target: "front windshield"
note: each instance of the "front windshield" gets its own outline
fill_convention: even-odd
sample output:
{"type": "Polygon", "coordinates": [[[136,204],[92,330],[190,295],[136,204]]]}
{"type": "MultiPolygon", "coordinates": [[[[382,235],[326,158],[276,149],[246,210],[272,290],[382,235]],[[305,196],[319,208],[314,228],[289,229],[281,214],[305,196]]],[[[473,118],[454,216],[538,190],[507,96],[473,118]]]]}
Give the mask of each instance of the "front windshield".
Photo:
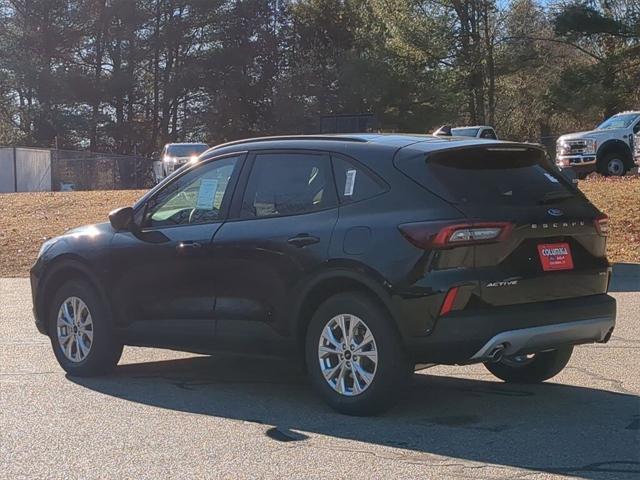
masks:
{"type": "Polygon", "coordinates": [[[632,113],[634,114],[621,114],[615,115],[604,122],[597,127],[597,129],[610,129],[627,128],[638,118],[638,114],[632,113]]]}
{"type": "Polygon", "coordinates": [[[207,145],[201,144],[197,144],[193,145],[173,145],[168,147],[167,151],[167,155],[174,157],[189,157],[193,155],[199,155],[208,149],[207,145]]]}

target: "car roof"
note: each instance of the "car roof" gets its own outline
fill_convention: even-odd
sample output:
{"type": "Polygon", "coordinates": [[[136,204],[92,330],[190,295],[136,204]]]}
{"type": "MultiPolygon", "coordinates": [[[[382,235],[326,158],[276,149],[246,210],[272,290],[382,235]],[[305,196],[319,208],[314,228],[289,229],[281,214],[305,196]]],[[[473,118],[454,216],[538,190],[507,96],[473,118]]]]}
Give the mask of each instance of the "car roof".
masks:
{"type": "Polygon", "coordinates": [[[328,150],[346,153],[367,149],[384,147],[394,151],[410,146],[419,146],[419,150],[426,151],[439,150],[456,146],[460,147],[477,145],[486,146],[491,143],[498,143],[513,144],[513,142],[489,139],[477,139],[473,137],[453,136],[436,136],[429,134],[399,134],[358,133],[354,134],[306,135],[279,136],[252,138],[225,143],[210,148],[204,155],[222,154],[248,150],[273,149],[305,149],[328,150]]]}
{"type": "Polygon", "coordinates": [[[431,135],[417,134],[393,134],[371,133],[356,133],[352,134],[344,133],[339,134],[328,134],[294,135],[272,136],[251,138],[233,141],[218,145],[212,148],[217,149],[230,146],[269,142],[290,142],[294,141],[315,142],[323,143],[324,142],[349,142],[364,143],[387,144],[407,144],[419,141],[438,140],[439,138],[431,135]]]}

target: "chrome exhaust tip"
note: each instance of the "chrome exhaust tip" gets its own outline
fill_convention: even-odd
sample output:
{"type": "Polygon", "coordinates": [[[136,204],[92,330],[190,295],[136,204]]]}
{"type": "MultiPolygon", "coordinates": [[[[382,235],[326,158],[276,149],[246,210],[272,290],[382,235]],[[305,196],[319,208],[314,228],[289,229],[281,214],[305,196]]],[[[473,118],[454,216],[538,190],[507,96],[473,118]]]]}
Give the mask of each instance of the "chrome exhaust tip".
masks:
{"type": "Polygon", "coordinates": [[[503,353],[506,347],[506,344],[501,344],[497,346],[488,354],[488,361],[495,363],[499,362],[502,358],[503,357],[503,353]]]}

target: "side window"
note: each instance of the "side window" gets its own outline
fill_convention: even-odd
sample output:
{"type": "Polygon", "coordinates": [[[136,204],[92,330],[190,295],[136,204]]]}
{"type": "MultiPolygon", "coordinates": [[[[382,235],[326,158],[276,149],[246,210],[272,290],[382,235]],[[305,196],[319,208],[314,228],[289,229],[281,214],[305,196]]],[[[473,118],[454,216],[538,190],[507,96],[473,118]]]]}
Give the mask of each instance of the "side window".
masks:
{"type": "Polygon", "coordinates": [[[497,139],[497,138],[493,129],[484,129],[482,133],[481,134],[481,138],[488,139],[497,139]]]}
{"type": "Polygon", "coordinates": [[[634,134],[639,134],[640,132],[640,122],[639,122],[634,126],[633,130],[634,134]]]}
{"type": "Polygon", "coordinates": [[[290,215],[316,211],[337,205],[332,181],[329,155],[299,153],[264,153],[256,156],[245,191],[242,204],[241,217],[246,218],[290,215]]]}
{"type": "Polygon", "coordinates": [[[355,165],[339,157],[332,157],[333,166],[335,179],[338,193],[341,203],[353,202],[372,197],[385,191],[385,186],[380,183],[361,167],[355,165]]]}
{"type": "Polygon", "coordinates": [[[143,221],[143,227],[152,227],[209,223],[219,220],[221,207],[229,182],[240,157],[227,157],[203,165],[186,174],[163,189],[148,202],[143,221]]]}

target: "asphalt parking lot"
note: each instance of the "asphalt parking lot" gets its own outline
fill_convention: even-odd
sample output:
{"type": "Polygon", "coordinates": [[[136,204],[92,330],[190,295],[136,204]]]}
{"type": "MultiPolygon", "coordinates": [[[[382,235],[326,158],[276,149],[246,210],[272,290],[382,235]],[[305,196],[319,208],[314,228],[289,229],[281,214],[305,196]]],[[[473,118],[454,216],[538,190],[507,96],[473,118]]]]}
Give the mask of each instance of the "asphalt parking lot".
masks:
{"type": "Polygon", "coordinates": [[[293,366],[277,360],[201,356],[153,349],[127,348],[117,371],[111,376],[91,379],[67,378],[55,361],[47,339],[37,333],[32,321],[29,285],[27,279],[0,279],[0,478],[370,478],[552,478],[563,476],[593,479],[639,478],[640,466],[640,281],[613,283],[619,311],[617,328],[609,344],[577,347],[568,368],[548,384],[534,386],[506,385],[496,380],[482,366],[433,368],[416,374],[406,401],[383,417],[353,418],[332,413],[313,393],[303,375],[293,366]]]}

